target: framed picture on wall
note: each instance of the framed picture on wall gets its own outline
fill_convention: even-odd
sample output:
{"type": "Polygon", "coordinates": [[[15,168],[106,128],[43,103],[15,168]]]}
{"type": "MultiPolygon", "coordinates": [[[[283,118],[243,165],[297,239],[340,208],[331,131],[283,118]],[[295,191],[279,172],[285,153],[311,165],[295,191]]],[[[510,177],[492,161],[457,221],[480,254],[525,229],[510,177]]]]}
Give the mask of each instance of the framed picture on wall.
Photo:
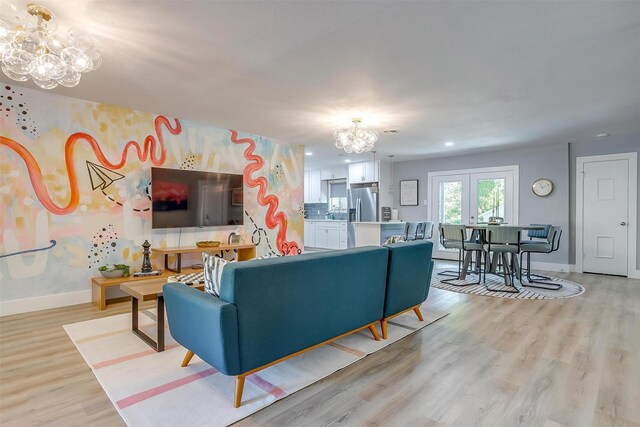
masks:
{"type": "Polygon", "coordinates": [[[400,180],[400,206],[418,206],[418,179],[414,180],[400,180]]]}

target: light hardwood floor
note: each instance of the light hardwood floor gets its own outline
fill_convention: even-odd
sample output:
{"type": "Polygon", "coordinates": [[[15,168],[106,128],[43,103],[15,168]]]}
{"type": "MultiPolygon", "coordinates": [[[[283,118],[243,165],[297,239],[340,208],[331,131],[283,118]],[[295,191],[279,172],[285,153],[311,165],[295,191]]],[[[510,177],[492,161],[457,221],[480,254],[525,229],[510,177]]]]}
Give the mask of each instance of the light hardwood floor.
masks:
{"type": "MultiPolygon", "coordinates": [[[[429,298],[441,309],[451,313],[448,317],[281,401],[240,422],[242,426],[265,425],[329,425],[518,426],[640,426],[640,281],[596,275],[557,274],[583,284],[588,291],[581,296],[565,300],[525,301],[465,295],[432,289],[429,298]]],[[[131,309],[129,303],[118,303],[101,313],[89,304],[0,318],[0,426],[57,425],[125,425],[62,328],[64,324],[127,312],[131,309]]]]}

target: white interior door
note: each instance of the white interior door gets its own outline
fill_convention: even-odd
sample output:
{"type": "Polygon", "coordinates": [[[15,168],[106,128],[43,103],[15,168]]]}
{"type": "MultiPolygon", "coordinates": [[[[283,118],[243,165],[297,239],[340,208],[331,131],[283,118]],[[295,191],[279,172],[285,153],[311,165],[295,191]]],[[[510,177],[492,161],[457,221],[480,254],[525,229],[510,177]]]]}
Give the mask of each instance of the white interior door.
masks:
{"type": "Polygon", "coordinates": [[[629,178],[629,160],[624,160],[588,161],[583,163],[583,219],[582,224],[583,260],[583,272],[589,272],[628,276],[628,224],[629,190],[628,186],[629,178]]]}

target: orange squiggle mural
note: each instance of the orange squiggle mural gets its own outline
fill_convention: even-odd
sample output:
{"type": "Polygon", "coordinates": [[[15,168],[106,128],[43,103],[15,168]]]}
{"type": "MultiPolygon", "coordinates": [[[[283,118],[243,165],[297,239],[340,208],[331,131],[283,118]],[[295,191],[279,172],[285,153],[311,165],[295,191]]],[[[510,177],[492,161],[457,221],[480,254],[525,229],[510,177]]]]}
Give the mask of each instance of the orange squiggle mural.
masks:
{"type": "Polygon", "coordinates": [[[91,135],[80,132],[72,134],[67,140],[65,146],[65,161],[71,194],[70,200],[66,206],[58,206],[52,200],[46,187],[43,182],[42,172],[38,163],[31,153],[22,145],[12,139],[0,136],[0,145],[4,145],[16,152],[24,161],[28,171],[33,188],[38,198],[45,208],[52,213],[59,215],[65,215],[75,211],[79,202],[79,193],[76,170],[73,160],[73,152],[76,142],[83,140],[89,144],[98,160],[103,166],[115,169],[121,169],[126,164],[128,152],[131,147],[135,148],[138,158],[141,162],[150,157],[152,162],[156,166],[162,165],[166,158],[166,154],[161,126],[165,127],[173,135],[181,134],[181,124],[176,118],[174,128],[165,116],[157,116],[154,123],[157,138],[151,135],[146,136],[142,149],[136,141],[130,141],[125,145],[119,163],[113,163],[108,160],[102,151],[98,143],[91,135]],[[158,148],[161,153],[157,155],[158,148]]]}
{"type": "Polygon", "coordinates": [[[258,188],[257,200],[260,205],[268,207],[265,217],[265,223],[268,228],[273,229],[280,226],[276,238],[276,246],[283,255],[294,254],[298,254],[300,250],[299,245],[295,242],[286,241],[286,233],[288,220],[285,212],[277,212],[279,200],[275,195],[266,195],[267,185],[267,180],[263,177],[252,178],[252,174],[262,168],[264,162],[262,158],[254,153],[256,145],[255,141],[250,138],[244,138],[238,139],[238,132],[234,130],[230,130],[231,134],[231,141],[236,144],[249,144],[244,153],[244,158],[250,162],[243,170],[243,175],[245,183],[251,188],[258,188]]]}

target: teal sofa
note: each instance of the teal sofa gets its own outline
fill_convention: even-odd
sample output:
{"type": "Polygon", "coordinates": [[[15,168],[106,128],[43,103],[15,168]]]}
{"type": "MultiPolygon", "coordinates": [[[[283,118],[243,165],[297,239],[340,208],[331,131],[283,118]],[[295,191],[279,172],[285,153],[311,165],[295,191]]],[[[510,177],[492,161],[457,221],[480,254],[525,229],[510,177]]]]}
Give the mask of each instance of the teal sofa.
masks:
{"type": "Polygon", "coordinates": [[[431,265],[431,259],[418,259],[431,251],[431,242],[405,243],[407,251],[394,244],[389,247],[368,247],[326,252],[304,254],[293,257],[245,261],[227,265],[222,273],[220,298],[197,290],[180,283],[169,283],[162,288],[172,337],[188,351],[181,366],[187,366],[194,354],[224,374],[236,377],[234,407],[240,407],[245,378],[249,375],[274,364],[354,332],[368,328],[375,340],[379,340],[375,324],[408,308],[418,307],[427,297],[430,267],[414,269],[409,274],[400,271],[406,263],[402,258],[407,256],[420,264],[431,265]],[[395,279],[395,274],[401,274],[402,278],[412,277],[406,284],[395,279]],[[396,273],[389,275],[389,261],[396,273]],[[411,286],[417,286],[418,290],[410,290],[411,286]],[[401,295],[408,291],[411,297],[401,295]],[[392,300],[386,301],[385,296],[390,296],[392,300]],[[413,278],[418,273],[422,278],[413,278]]]}
{"type": "Polygon", "coordinates": [[[433,245],[432,241],[412,241],[385,245],[389,251],[388,260],[387,279],[383,317],[380,321],[383,339],[387,339],[387,320],[409,311],[413,310],[420,321],[424,321],[419,307],[427,298],[434,266],[432,258],[433,245]]]}

